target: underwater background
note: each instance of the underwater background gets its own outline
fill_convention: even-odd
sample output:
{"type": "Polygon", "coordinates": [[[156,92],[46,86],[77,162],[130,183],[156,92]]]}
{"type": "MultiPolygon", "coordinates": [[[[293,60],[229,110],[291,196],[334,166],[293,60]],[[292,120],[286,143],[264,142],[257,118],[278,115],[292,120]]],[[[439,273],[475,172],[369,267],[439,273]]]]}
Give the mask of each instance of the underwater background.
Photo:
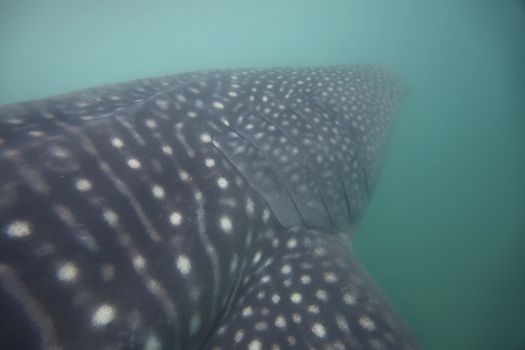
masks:
{"type": "Polygon", "coordinates": [[[214,68],[301,66],[358,63],[376,63],[395,71],[411,89],[396,127],[381,179],[354,245],[357,254],[413,330],[424,348],[429,350],[490,349],[525,350],[525,1],[517,0],[265,0],[104,0],[0,0],[0,104],[43,97],[97,85],[194,70],[214,68]]]}

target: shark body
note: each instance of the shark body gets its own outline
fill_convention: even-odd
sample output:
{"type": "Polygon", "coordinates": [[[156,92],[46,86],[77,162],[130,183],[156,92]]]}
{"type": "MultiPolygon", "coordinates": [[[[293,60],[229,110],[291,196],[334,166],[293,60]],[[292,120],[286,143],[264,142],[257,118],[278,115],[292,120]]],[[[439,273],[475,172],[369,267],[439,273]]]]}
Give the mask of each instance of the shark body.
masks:
{"type": "Polygon", "coordinates": [[[262,350],[297,349],[418,349],[415,340],[350,251],[351,236],[371,194],[386,137],[405,92],[396,79],[377,67],[356,65],[320,68],[229,70],[188,73],[95,88],[51,98],[0,107],[0,307],[0,344],[2,348],[39,349],[202,349],[209,350],[232,349],[262,350]]]}

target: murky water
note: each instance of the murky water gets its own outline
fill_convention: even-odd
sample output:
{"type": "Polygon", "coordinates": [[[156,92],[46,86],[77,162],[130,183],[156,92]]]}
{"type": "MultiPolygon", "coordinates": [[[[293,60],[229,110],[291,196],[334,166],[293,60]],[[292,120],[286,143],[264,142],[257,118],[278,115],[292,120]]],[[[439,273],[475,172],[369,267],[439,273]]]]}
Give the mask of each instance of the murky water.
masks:
{"type": "Polygon", "coordinates": [[[296,66],[362,62],[378,63],[395,71],[404,78],[411,91],[397,125],[382,178],[355,245],[358,254],[411,326],[426,349],[523,349],[525,345],[525,257],[525,91],[525,7],[524,1],[410,0],[249,1],[125,1],[3,0],[0,4],[0,104],[47,96],[85,87],[144,77],[206,68],[296,66]]]}

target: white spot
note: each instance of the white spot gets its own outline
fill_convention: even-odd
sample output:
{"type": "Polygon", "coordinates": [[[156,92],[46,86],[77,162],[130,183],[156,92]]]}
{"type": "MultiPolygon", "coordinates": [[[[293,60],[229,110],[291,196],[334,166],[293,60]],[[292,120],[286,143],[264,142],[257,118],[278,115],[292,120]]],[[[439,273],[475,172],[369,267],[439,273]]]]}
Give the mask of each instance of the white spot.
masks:
{"type": "Polygon", "coordinates": [[[68,158],[70,154],[69,153],[67,150],[59,146],[53,146],[51,151],[52,155],[60,159],[64,159],[68,158]]]}
{"type": "Polygon", "coordinates": [[[211,136],[207,133],[204,133],[200,135],[200,138],[201,142],[206,143],[208,143],[212,141],[212,140],[211,136]]]}
{"type": "Polygon", "coordinates": [[[311,281],[311,277],[308,275],[302,275],[300,278],[300,282],[303,284],[309,284],[311,281]]]}
{"type": "Polygon", "coordinates": [[[162,348],[162,346],[159,340],[155,335],[151,334],[150,334],[145,341],[144,350],[161,350],[162,348]]]}
{"type": "MultiPolygon", "coordinates": [[[[39,130],[32,130],[28,132],[29,135],[33,137],[40,137],[45,135],[45,133],[43,131],[39,130]]],[[[1,145],[1,140],[0,143],[1,145]]]]}
{"type": "Polygon", "coordinates": [[[167,110],[169,108],[169,104],[168,101],[161,99],[159,99],[155,101],[155,102],[159,108],[163,110],[167,110]]]}
{"type": "Polygon", "coordinates": [[[157,123],[153,120],[151,119],[147,119],[145,122],[145,124],[147,127],[152,129],[157,127],[157,123]]]}
{"type": "Polygon", "coordinates": [[[315,335],[320,338],[324,338],[326,334],[326,330],[324,326],[320,323],[315,323],[312,327],[311,329],[314,334],[315,335]]]}
{"type": "Polygon", "coordinates": [[[292,270],[290,265],[288,264],[286,265],[285,265],[281,268],[281,272],[284,274],[287,274],[291,272],[291,270],[292,270]]]}
{"type": "Polygon", "coordinates": [[[146,263],[146,262],[143,256],[139,255],[135,255],[133,258],[133,266],[134,266],[136,270],[141,270],[145,267],[146,263]]]}
{"type": "Polygon", "coordinates": [[[293,336],[288,336],[286,339],[288,343],[290,348],[294,348],[297,342],[295,337],[293,336]]]}
{"type": "Polygon", "coordinates": [[[235,271],[236,272],[238,265],[238,258],[237,254],[234,254],[232,259],[230,263],[230,272],[232,275],[235,271]]]}
{"type": "Polygon", "coordinates": [[[138,159],[134,158],[132,158],[127,161],[128,166],[133,169],[137,169],[141,167],[141,164],[138,159]]]}
{"type": "Polygon", "coordinates": [[[288,247],[286,248],[292,249],[296,247],[297,245],[297,240],[293,238],[292,238],[288,240],[286,246],[288,247]]]}
{"type": "Polygon", "coordinates": [[[89,191],[92,187],[92,185],[90,181],[86,179],[82,178],[83,179],[79,179],[75,182],[75,186],[79,191],[84,192],[89,191]]]}
{"type": "Polygon", "coordinates": [[[266,284],[264,283],[268,283],[271,279],[272,278],[268,275],[264,275],[261,279],[261,283],[266,284]]]}
{"type": "Polygon", "coordinates": [[[286,327],[286,320],[283,316],[279,315],[281,316],[277,316],[275,320],[275,326],[279,328],[283,328],[286,327]]]}
{"type": "Polygon", "coordinates": [[[75,103],[75,106],[79,108],[84,108],[88,106],[90,104],[86,101],[80,101],[75,103]]]}
{"type": "Polygon", "coordinates": [[[115,137],[110,140],[111,144],[116,148],[122,148],[124,145],[123,141],[119,138],[115,137]]]}
{"type": "Polygon", "coordinates": [[[328,272],[324,274],[324,280],[328,283],[334,283],[338,281],[337,277],[334,273],[330,272],[328,272]]]}
{"type": "Polygon", "coordinates": [[[110,264],[104,264],[101,268],[101,275],[103,280],[107,282],[111,280],[115,277],[115,267],[110,264]]]}
{"type": "Polygon", "coordinates": [[[369,331],[373,331],[375,328],[375,324],[370,318],[366,316],[363,316],[359,318],[359,324],[364,328],[369,331]]]}
{"type": "Polygon", "coordinates": [[[246,211],[248,215],[253,216],[255,211],[255,205],[252,199],[251,198],[247,198],[246,203],[246,211]]]}
{"type": "Polygon", "coordinates": [[[191,118],[195,118],[199,115],[194,111],[189,111],[187,114],[188,117],[191,118]]]}
{"type": "Polygon", "coordinates": [[[308,311],[315,314],[318,314],[320,310],[319,306],[315,304],[313,304],[308,307],[308,311]]]}
{"type": "Polygon", "coordinates": [[[349,332],[349,327],[348,323],[345,318],[341,315],[337,315],[336,318],[336,323],[340,330],[346,333],[349,332]]]}
{"type": "Polygon", "coordinates": [[[224,177],[219,177],[219,179],[217,181],[218,186],[223,189],[227,188],[229,183],[228,182],[224,177]]]}
{"type": "Polygon", "coordinates": [[[174,154],[173,153],[172,148],[170,146],[166,145],[165,145],[163,146],[162,147],[162,152],[168,155],[174,154]]]}
{"type": "Polygon", "coordinates": [[[245,307],[242,311],[242,316],[245,317],[251,317],[249,316],[253,315],[253,311],[251,307],[249,306],[245,307]]]}
{"type": "Polygon", "coordinates": [[[182,181],[186,181],[190,179],[190,176],[186,171],[182,170],[179,172],[179,176],[182,181]]]}
{"type": "Polygon", "coordinates": [[[160,199],[164,198],[165,194],[165,192],[163,188],[159,185],[156,185],[156,184],[152,186],[152,193],[154,197],[160,199]]]}
{"type": "Polygon", "coordinates": [[[111,225],[115,225],[116,224],[118,220],[118,216],[114,211],[110,210],[105,210],[103,213],[103,217],[106,222],[111,225]]]}
{"type": "Polygon", "coordinates": [[[10,238],[23,238],[30,235],[32,233],[30,224],[26,221],[20,220],[16,220],[7,226],[6,233],[10,238]]]}
{"type": "Polygon", "coordinates": [[[343,300],[345,304],[351,305],[355,304],[356,300],[355,296],[348,292],[343,294],[343,300]]]}
{"type": "Polygon", "coordinates": [[[293,321],[296,323],[301,323],[302,319],[301,315],[297,313],[293,313],[292,316],[293,321]]]}
{"type": "Polygon", "coordinates": [[[244,336],[244,331],[242,330],[238,330],[235,335],[234,338],[235,342],[237,343],[241,342],[244,336]]]}
{"type": "Polygon", "coordinates": [[[302,299],[302,295],[300,293],[294,292],[296,293],[292,293],[290,299],[292,302],[296,304],[301,303],[302,299]]]}
{"type": "Polygon", "coordinates": [[[226,216],[224,216],[220,218],[220,226],[222,230],[226,233],[231,233],[233,226],[232,227],[232,222],[230,218],[226,216]]]}
{"type": "Polygon", "coordinates": [[[92,325],[96,327],[101,327],[105,326],[114,320],[115,316],[116,316],[116,312],[113,306],[107,304],[103,304],[97,308],[93,314],[91,321],[92,325]]]}
{"type": "Polygon", "coordinates": [[[316,297],[321,300],[324,301],[326,301],[328,298],[327,292],[325,290],[319,289],[316,293],[316,297]]]}
{"type": "Polygon", "coordinates": [[[257,251],[252,261],[253,263],[254,264],[255,264],[260,261],[261,257],[262,257],[262,253],[259,251],[257,251]]]}
{"type": "Polygon", "coordinates": [[[205,158],[205,165],[209,168],[213,167],[215,164],[215,160],[211,158],[207,158],[206,160],[205,158]]]}
{"type": "Polygon", "coordinates": [[[60,281],[65,282],[73,282],[77,279],[78,275],[78,269],[74,264],[70,262],[67,262],[60,265],[57,271],[57,277],[60,281]]]}
{"type": "Polygon", "coordinates": [[[268,327],[268,326],[266,322],[257,322],[254,327],[256,329],[254,330],[260,331],[258,332],[265,331],[268,327]]]}
{"type": "Polygon", "coordinates": [[[181,224],[182,220],[182,216],[179,212],[175,211],[170,216],[170,221],[174,226],[178,226],[181,224]]]}
{"type": "Polygon", "coordinates": [[[224,110],[224,106],[223,103],[219,102],[214,102],[213,105],[214,108],[222,110],[223,108],[224,110]]]}
{"type": "Polygon", "coordinates": [[[176,97],[177,101],[181,102],[182,103],[186,102],[187,100],[187,99],[184,95],[180,94],[177,94],[176,97]]]}
{"type": "Polygon", "coordinates": [[[267,223],[268,219],[269,221],[270,216],[270,212],[268,208],[265,208],[263,211],[263,213],[262,218],[264,223],[267,223]]]}
{"type": "Polygon", "coordinates": [[[196,312],[196,313],[193,314],[190,319],[190,326],[189,324],[190,335],[194,335],[199,331],[201,324],[201,318],[200,314],[196,312]]]}
{"type": "Polygon", "coordinates": [[[253,339],[249,344],[248,350],[261,350],[262,346],[262,343],[257,339],[253,339]]]}
{"type": "Polygon", "coordinates": [[[314,256],[319,257],[325,256],[327,252],[325,248],[323,247],[319,247],[314,249],[314,256]]]}
{"type": "Polygon", "coordinates": [[[271,298],[272,302],[275,304],[279,303],[280,299],[280,296],[277,294],[273,294],[271,298]]]}
{"type": "Polygon", "coordinates": [[[225,332],[227,328],[227,326],[226,325],[222,325],[217,331],[217,334],[222,336],[225,332]]]}
{"type": "Polygon", "coordinates": [[[184,275],[186,275],[190,273],[191,269],[191,263],[190,259],[186,256],[185,255],[181,255],[177,258],[176,265],[178,270],[184,275]]]}

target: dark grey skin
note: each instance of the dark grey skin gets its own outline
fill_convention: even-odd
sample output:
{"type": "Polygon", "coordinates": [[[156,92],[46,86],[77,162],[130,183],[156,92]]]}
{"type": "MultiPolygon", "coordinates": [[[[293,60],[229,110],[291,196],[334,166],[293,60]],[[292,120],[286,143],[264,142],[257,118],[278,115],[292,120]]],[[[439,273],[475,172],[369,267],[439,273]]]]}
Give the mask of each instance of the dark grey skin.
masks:
{"type": "Polygon", "coordinates": [[[387,135],[405,92],[396,79],[377,67],[358,65],[322,68],[235,70],[188,73],[96,88],[51,98],[0,107],[0,349],[226,349],[270,350],[284,349],[418,349],[413,337],[351,253],[351,238],[370,196],[387,135]]]}

